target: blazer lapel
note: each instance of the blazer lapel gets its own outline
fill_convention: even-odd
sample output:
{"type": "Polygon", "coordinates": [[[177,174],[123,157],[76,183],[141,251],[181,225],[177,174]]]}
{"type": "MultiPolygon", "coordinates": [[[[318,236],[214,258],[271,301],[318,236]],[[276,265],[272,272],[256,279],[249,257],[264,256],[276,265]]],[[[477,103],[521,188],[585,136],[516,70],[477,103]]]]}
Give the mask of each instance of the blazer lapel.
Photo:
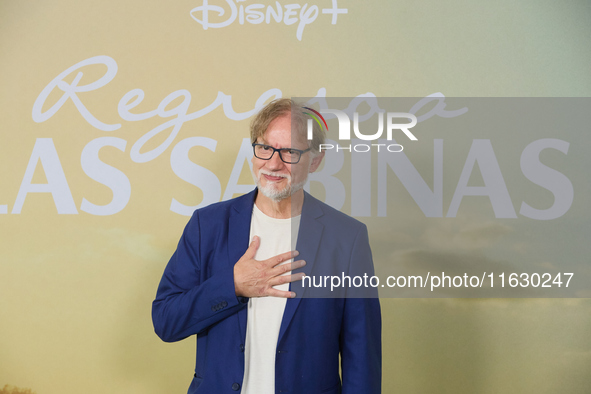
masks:
{"type": "MultiPolygon", "coordinates": [[[[229,219],[228,236],[228,245],[229,263],[233,265],[240,259],[247,249],[249,245],[249,237],[253,205],[256,194],[256,190],[236,200],[236,204],[232,206],[229,219]]],[[[247,316],[247,308],[241,308],[238,313],[239,327],[243,344],[246,338],[247,316]]]]}
{"type": "MultiPolygon", "coordinates": [[[[300,252],[296,260],[302,260],[306,261],[306,265],[301,269],[296,272],[304,272],[306,276],[311,276],[322,236],[324,226],[317,219],[324,214],[318,201],[306,192],[302,209],[300,224],[297,241],[296,250],[300,252]]],[[[302,286],[302,282],[291,282],[290,290],[296,292],[296,298],[288,299],[285,308],[278,339],[279,344],[292,319],[307,289],[302,286]]]]}

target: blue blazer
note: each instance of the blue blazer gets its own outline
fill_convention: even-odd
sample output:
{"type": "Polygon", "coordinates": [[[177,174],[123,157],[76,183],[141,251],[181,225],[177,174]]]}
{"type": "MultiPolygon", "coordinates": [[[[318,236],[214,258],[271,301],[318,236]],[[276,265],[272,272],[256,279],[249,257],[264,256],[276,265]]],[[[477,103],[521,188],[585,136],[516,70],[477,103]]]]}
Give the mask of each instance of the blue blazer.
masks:
{"type": "MultiPolygon", "coordinates": [[[[233,267],[248,248],[251,216],[257,189],[249,194],[196,210],[186,227],[175,252],[165,270],[152,307],[153,324],[157,335],[166,342],[178,341],[197,334],[196,371],[187,393],[232,394],[241,390],[244,373],[244,350],[247,322],[247,298],[235,296],[233,267]]],[[[342,297],[323,289],[303,287],[301,282],[293,282],[291,288],[298,296],[287,300],[278,338],[275,368],[275,393],[310,394],[373,394],[381,392],[381,312],[378,298],[356,298],[342,297]],[[339,354],[341,359],[342,381],[339,372],[339,354]]],[[[296,249],[301,253],[298,257],[308,264],[296,272],[304,272],[309,276],[330,272],[351,275],[374,275],[366,226],[305,193],[296,249]]]]}

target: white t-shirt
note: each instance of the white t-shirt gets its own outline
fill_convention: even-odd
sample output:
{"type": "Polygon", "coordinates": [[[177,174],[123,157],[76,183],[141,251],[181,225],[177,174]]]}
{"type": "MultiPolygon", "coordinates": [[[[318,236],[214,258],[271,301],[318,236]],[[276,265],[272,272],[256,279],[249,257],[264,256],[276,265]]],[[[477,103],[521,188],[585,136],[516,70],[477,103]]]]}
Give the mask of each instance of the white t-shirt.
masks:
{"type": "MultiPolygon", "coordinates": [[[[287,299],[274,297],[250,298],[248,305],[248,311],[245,350],[245,371],[242,390],[243,394],[273,394],[275,390],[275,360],[278,337],[282,319],[287,299]]],[[[256,234],[260,239],[260,245],[255,256],[255,260],[263,260],[295,249],[300,221],[300,216],[287,219],[276,219],[266,215],[254,204],[250,232],[250,241],[256,234]]],[[[289,290],[289,283],[274,287],[280,290],[289,290]]],[[[294,259],[290,259],[282,264],[291,263],[294,259]]]]}

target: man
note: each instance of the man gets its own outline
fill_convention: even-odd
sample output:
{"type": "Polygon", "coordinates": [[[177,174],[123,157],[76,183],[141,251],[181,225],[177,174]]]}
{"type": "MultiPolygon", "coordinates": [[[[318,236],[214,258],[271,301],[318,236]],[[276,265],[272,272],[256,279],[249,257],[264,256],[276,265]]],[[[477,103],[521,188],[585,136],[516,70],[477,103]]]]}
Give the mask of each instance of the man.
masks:
{"type": "Polygon", "coordinates": [[[278,99],[264,107],[252,122],[251,129],[254,156],[252,160],[257,189],[244,196],[196,210],[186,227],[176,251],[165,269],[152,310],[155,331],[163,341],[176,341],[197,334],[197,353],[195,375],[187,393],[241,393],[252,394],[288,393],[298,394],[335,393],[351,394],[379,393],[381,385],[381,316],[378,298],[308,298],[327,296],[325,288],[320,292],[302,286],[303,275],[318,275],[330,272],[336,275],[374,274],[366,226],[318,201],[302,190],[308,174],[317,170],[323,158],[318,145],[324,142],[323,131],[315,124],[312,141],[306,141],[306,117],[303,108],[288,99],[278,99]]]}

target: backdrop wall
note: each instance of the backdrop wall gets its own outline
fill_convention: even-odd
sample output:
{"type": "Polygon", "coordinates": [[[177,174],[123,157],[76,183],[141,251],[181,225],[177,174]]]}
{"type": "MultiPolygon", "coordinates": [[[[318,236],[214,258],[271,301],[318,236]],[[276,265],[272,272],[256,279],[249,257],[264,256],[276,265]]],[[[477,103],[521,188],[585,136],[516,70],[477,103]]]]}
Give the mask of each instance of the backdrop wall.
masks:
{"type": "MultiPolygon", "coordinates": [[[[586,1],[445,1],[388,1],[316,0],[312,3],[256,1],[114,1],[86,2],[63,0],[47,2],[3,0],[0,4],[0,287],[0,387],[8,384],[42,393],[185,393],[194,367],[194,338],[173,344],[162,343],[153,332],[149,311],[160,277],[193,208],[241,194],[253,184],[243,146],[251,116],[259,106],[273,97],[354,96],[370,92],[379,97],[422,97],[439,92],[449,97],[586,97],[591,95],[591,49],[589,45],[591,9],[586,1]]],[[[581,393],[591,391],[591,302],[587,299],[383,299],[384,392],[417,393],[581,393]]],[[[590,234],[572,231],[584,240],[590,234]]]]}

